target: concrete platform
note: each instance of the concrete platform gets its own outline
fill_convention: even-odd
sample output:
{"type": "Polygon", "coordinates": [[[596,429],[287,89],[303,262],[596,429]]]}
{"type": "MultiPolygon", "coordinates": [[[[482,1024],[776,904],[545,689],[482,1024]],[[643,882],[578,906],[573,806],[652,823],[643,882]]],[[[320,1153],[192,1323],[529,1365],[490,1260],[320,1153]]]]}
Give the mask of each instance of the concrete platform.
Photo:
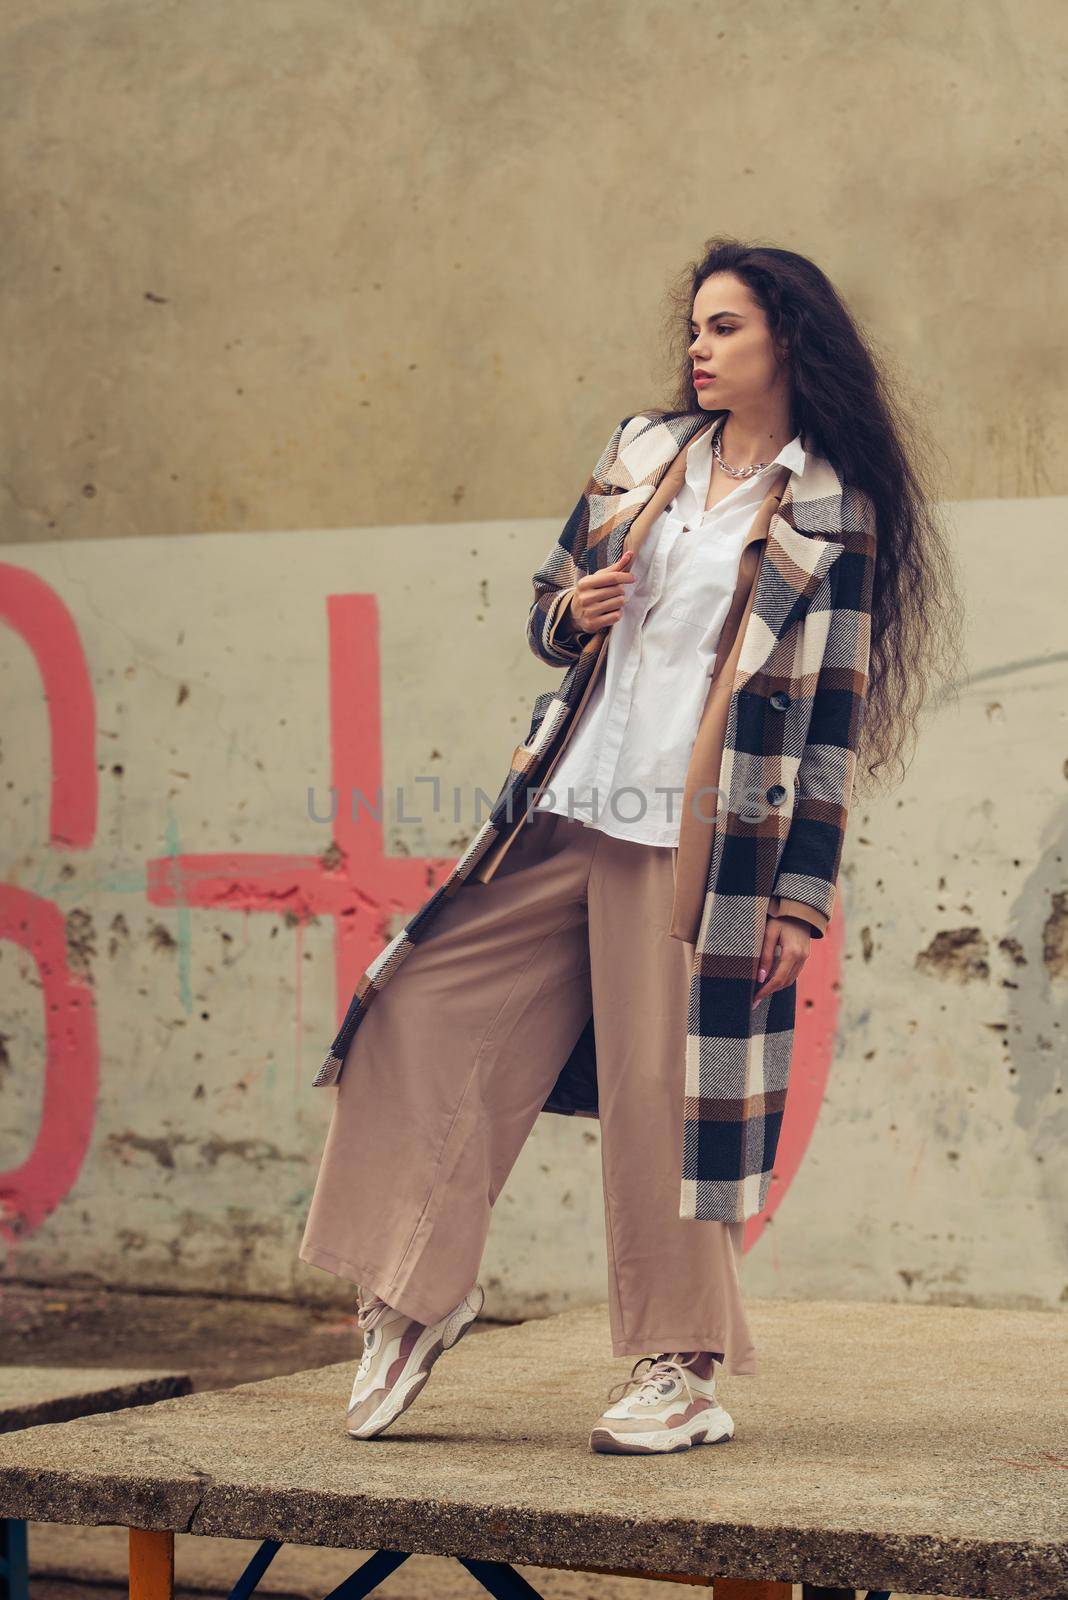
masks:
{"type": "Polygon", "coordinates": [[[190,1393],[193,1379],[186,1373],[121,1369],[102,1367],[46,1367],[23,1365],[0,1365],[0,1433],[40,1425],[61,1422],[93,1413],[110,1412],[129,1406],[148,1404],[190,1393]]]}
{"type": "Polygon", "coordinates": [[[663,1457],[602,1457],[588,1451],[588,1433],[605,1405],[605,1389],[630,1363],[608,1361],[606,1311],[598,1307],[482,1334],[443,1358],[418,1403],[378,1440],[354,1442],[343,1431],[352,1362],[0,1437],[0,1513],[46,1521],[111,1524],[364,1550],[380,1548],[545,1566],[722,1575],[745,1581],[803,1582],[913,1593],[1060,1600],[1068,1590],[1068,1548],[1065,1321],[1056,1314],[850,1303],[761,1301],[749,1303],[762,1371],[721,1384],[738,1436],[729,1444],[663,1457]]]}

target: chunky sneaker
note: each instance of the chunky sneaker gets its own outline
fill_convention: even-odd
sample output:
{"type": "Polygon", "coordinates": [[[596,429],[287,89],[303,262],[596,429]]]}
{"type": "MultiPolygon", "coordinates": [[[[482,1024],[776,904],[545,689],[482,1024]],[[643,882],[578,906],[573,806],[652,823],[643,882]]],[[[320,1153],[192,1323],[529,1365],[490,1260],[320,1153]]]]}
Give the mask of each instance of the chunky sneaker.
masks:
{"type": "Polygon", "coordinates": [[[734,1420],[715,1398],[715,1378],[704,1379],[683,1370],[693,1365],[694,1356],[685,1361],[664,1355],[641,1357],[632,1369],[631,1377],[607,1391],[611,1404],[590,1435],[590,1449],[602,1453],[648,1453],[684,1450],[698,1443],[721,1443],[734,1437],[734,1420]],[[653,1363],[642,1377],[636,1376],[643,1361],[653,1363]],[[632,1394],[625,1394],[631,1384],[639,1385],[632,1394]]]}
{"type": "Polygon", "coordinates": [[[370,1438],[382,1432],[417,1398],[441,1352],[454,1346],[475,1321],[484,1304],[484,1291],[477,1282],[459,1304],[443,1318],[429,1326],[420,1324],[389,1305],[377,1295],[364,1296],[361,1288],[357,1293],[357,1326],[363,1334],[364,1343],[347,1410],[347,1431],[353,1438],[370,1438]]]}

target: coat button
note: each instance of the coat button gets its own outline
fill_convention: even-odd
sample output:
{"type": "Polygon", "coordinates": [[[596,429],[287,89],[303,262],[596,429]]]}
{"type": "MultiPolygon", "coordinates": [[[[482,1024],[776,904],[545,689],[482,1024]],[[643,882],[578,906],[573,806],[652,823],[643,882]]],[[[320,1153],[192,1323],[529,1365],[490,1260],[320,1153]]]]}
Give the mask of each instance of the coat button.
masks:
{"type": "Polygon", "coordinates": [[[781,805],[786,798],[787,790],[781,785],[774,785],[767,790],[766,798],[770,805],[781,805]]]}
{"type": "Polygon", "coordinates": [[[790,705],[791,701],[789,694],[780,690],[773,693],[770,697],[769,703],[776,710],[781,711],[786,709],[790,705]]]}

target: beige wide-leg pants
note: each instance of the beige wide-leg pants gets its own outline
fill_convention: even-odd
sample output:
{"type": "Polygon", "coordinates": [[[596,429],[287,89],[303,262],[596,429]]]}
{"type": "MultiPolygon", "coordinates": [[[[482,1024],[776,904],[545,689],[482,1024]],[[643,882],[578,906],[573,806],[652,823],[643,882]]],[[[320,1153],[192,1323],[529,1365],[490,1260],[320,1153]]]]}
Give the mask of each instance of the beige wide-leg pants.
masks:
{"type": "Polygon", "coordinates": [[[533,809],[489,883],[469,882],[439,912],[428,934],[393,975],[353,1036],[335,1100],[299,1258],[364,1287],[423,1324],[436,1321],[454,1307],[477,1279],[494,1204],[570,1050],[594,1012],[611,1339],[613,1356],[699,1350],[714,1353],[728,1374],[755,1374],[755,1353],[741,1299],[738,1273],[744,1224],[678,1217],[690,946],[668,934],[674,887],[674,851],[615,838],[570,817],[533,809]]]}

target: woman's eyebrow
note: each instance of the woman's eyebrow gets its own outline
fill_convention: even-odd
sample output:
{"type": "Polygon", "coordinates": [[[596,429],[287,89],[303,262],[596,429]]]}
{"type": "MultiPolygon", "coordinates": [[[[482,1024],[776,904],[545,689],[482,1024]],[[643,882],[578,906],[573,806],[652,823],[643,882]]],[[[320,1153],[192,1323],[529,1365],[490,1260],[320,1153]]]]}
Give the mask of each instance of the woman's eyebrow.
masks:
{"type": "MultiPolygon", "coordinates": [[[[729,310],[722,310],[709,315],[710,316],[705,320],[710,322],[726,316],[737,317],[744,320],[743,314],[729,310]]],[[[692,318],[689,325],[693,327],[698,325],[692,318]]]]}

